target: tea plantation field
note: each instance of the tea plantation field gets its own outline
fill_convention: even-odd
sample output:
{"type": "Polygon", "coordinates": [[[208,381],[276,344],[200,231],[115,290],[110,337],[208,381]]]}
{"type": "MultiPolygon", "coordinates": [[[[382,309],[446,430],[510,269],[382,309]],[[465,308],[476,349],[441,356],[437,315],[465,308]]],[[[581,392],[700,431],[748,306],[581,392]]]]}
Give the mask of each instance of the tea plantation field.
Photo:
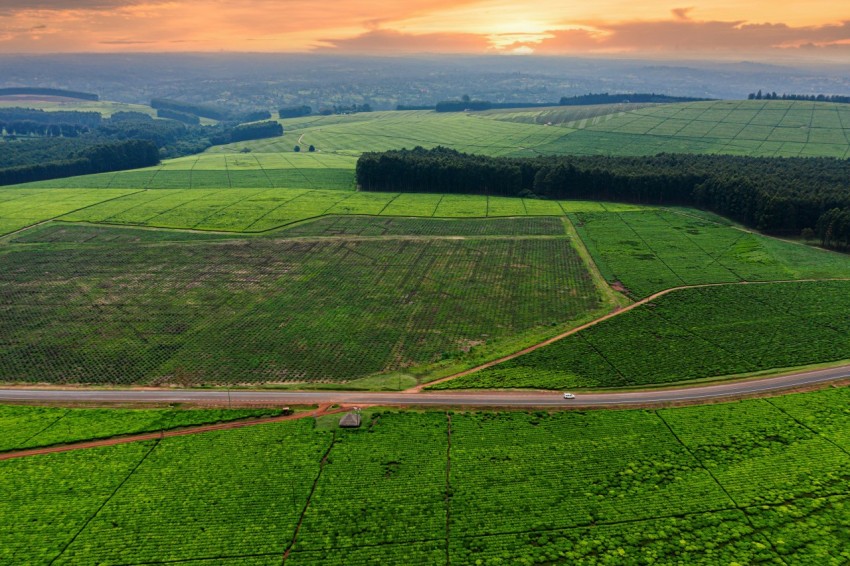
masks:
{"type": "Polygon", "coordinates": [[[9,188],[0,190],[0,197],[8,200],[0,202],[0,236],[51,219],[102,224],[248,233],[265,232],[291,224],[326,215],[355,215],[471,218],[562,215],[566,212],[591,211],[623,211],[642,210],[639,206],[577,201],[559,201],[466,195],[374,193],[337,190],[299,189],[159,189],[134,190],[96,189],[21,189],[9,188]]]}
{"type": "MultiPolygon", "coordinates": [[[[383,236],[379,238],[258,238],[239,240],[193,239],[168,241],[158,231],[58,225],[38,229],[0,248],[0,337],[0,382],[28,382],[128,384],[236,384],[326,382],[345,383],[373,374],[400,371],[464,356],[470,349],[535,338],[607,308],[607,302],[558,218],[522,219],[490,221],[441,221],[445,233],[472,234],[468,237],[383,236]]],[[[398,234],[410,233],[404,221],[396,220],[398,234]]],[[[392,380],[392,386],[409,385],[410,376],[392,380]]]]}
{"type": "MultiPolygon", "coordinates": [[[[538,153],[603,154],[636,154],[651,155],[662,152],[708,153],[776,157],[811,156],[850,157],[850,110],[847,105],[797,101],[747,101],[719,101],[656,105],[592,118],[560,121],[557,113],[550,119],[568,129],[569,133],[551,143],[539,145],[534,148],[538,153]]],[[[515,120],[523,113],[518,112],[504,117],[491,113],[490,118],[515,120]]],[[[540,114],[539,110],[529,111],[529,116],[540,114]]]]}
{"type": "Polygon", "coordinates": [[[847,562],[846,533],[850,518],[847,388],[813,393],[683,409],[539,413],[366,412],[362,430],[335,430],[334,422],[305,420],[0,462],[0,486],[8,496],[0,499],[0,561],[5,563],[62,564],[92,563],[343,564],[403,563],[408,564],[673,564],[841,564],[847,562]]]}
{"type": "Polygon", "coordinates": [[[642,298],[662,290],[686,285],[746,281],[772,281],[794,279],[818,279],[850,277],[850,256],[783,241],[732,228],[721,218],[694,211],[657,209],[640,211],[575,212],[569,215],[602,273],[609,282],[623,288],[631,297],[642,298]]]}
{"type": "Polygon", "coordinates": [[[439,384],[435,388],[512,387],[551,389],[582,387],[600,388],[644,386],[844,360],[850,360],[850,322],[846,315],[850,307],[850,281],[812,282],[714,286],[676,291],[540,349],[477,373],[439,384]]]}
{"type": "Polygon", "coordinates": [[[15,450],[110,437],[115,435],[154,432],[193,425],[209,424],[247,418],[281,415],[281,410],[266,409],[234,410],[125,409],[81,409],[11,406],[0,405],[0,451],[15,450]]]}

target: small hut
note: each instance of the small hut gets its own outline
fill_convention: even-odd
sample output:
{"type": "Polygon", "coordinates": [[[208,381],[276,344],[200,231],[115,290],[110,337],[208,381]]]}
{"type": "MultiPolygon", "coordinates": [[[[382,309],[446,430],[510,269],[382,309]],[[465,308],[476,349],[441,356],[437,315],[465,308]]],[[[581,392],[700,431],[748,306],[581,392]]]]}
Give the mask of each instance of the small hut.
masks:
{"type": "Polygon", "coordinates": [[[351,412],[346,414],[340,419],[339,424],[340,428],[359,428],[361,425],[361,416],[359,412],[351,412]]]}

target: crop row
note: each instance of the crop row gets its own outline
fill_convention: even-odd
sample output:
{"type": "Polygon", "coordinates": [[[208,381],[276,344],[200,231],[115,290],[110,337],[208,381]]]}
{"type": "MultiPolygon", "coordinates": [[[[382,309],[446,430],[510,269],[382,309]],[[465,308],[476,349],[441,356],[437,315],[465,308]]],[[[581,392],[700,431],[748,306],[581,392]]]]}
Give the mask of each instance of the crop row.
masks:
{"type": "Polygon", "coordinates": [[[111,383],[247,383],[290,381],[346,381],[378,372],[391,371],[460,354],[474,346],[533,329],[578,318],[600,306],[600,297],[581,259],[565,237],[536,239],[321,241],[306,242],[260,239],[246,241],[144,244],[132,246],[22,247],[4,253],[0,284],[0,380],[111,383]]]}
{"type": "MultiPolygon", "coordinates": [[[[116,200],[103,199],[104,190],[80,190],[72,191],[102,203],[65,215],[62,220],[171,228],[259,232],[323,215],[373,215],[462,218],[466,217],[561,216],[566,211],[602,211],[607,208],[599,203],[576,201],[566,202],[468,195],[398,194],[296,189],[227,189],[143,190],[116,200]]],[[[29,217],[23,226],[61,215],[66,209],[51,215],[29,217]]],[[[613,205],[612,210],[640,210],[639,206],[613,205]]],[[[50,199],[50,191],[32,198],[50,199]]],[[[31,205],[38,208],[40,200],[31,205]]]]}
{"type": "Polygon", "coordinates": [[[848,273],[850,260],[839,254],[819,253],[807,248],[743,231],[691,214],[660,210],[608,213],[575,213],[570,216],[603,275],[612,283],[619,282],[633,297],[644,297],[653,293],[678,286],[741,281],[771,281],[788,279],[842,277],[848,273]]]}
{"type": "Polygon", "coordinates": [[[565,234],[563,220],[553,217],[504,218],[496,219],[447,219],[401,218],[392,217],[382,218],[355,216],[330,216],[286,229],[285,236],[477,236],[556,236],[565,234]]]}
{"type": "Polygon", "coordinates": [[[848,429],[847,391],[833,390],[784,398],[659,411],[446,414],[367,412],[361,430],[328,432],[308,420],[166,439],[154,444],[136,444],[0,462],[0,486],[8,496],[1,501],[0,561],[46,563],[125,563],[233,559],[233,563],[270,563],[295,541],[287,562],[344,564],[391,563],[552,563],[612,564],[766,562],[839,564],[847,561],[844,546],[850,511],[846,493],[850,456],[807,425],[811,417],[828,420],[832,430],[848,429]],[[295,536],[295,525],[303,513],[301,528],[295,536]]]}
{"type": "Polygon", "coordinates": [[[281,411],[270,409],[235,410],[186,410],[164,409],[129,410],[99,409],[72,409],[0,405],[0,451],[29,448],[129,434],[166,430],[186,426],[222,422],[246,418],[278,415],[281,411]]]}
{"type": "Polygon", "coordinates": [[[615,387],[666,383],[850,359],[850,327],[844,314],[850,307],[850,282],[842,281],[734,285],[680,290],[533,352],[480,372],[434,386],[439,388],[502,387],[523,387],[556,389],[574,387],[615,387]]]}

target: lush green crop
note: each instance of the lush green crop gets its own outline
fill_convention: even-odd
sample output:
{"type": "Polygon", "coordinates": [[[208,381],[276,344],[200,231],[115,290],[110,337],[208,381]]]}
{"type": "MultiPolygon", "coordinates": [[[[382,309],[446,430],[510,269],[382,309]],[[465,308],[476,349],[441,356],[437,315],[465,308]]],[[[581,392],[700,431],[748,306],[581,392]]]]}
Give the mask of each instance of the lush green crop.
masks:
{"type": "Polygon", "coordinates": [[[289,228],[285,232],[286,236],[423,236],[431,237],[446,236],[465,236],[470,237],[493,236],[550,236],[563,235],[565,231],[564,220],[557,218],[520,218],[455,220],[451,219],[401,218],[382,218],[355,216],[330,216],[289,228]]]}
{"type": "Polygon", "coordinates": [[[276,555],[279,562],[286,545],[292,538],[298,521],[319,470],[322,457],[332,443],[332,434],[312,430],[309,420],[283,425],[264,425],[239,430],[165,439],[159,443],[94,515],[55,564],[153,562],[222,557],[276,555]]]}
{"type": "Polygon", "coordinates": [[[165,409],[139,410],[50,408],[0,405],[0,451],[29,448],[108,437],[118,435],[167,430],[185,426],[229,421],[246,418],[278,415],[281,411],[272,409],[236,410],[183,410],[165,409]]]}
{"type": "MultiPolygon", "coordinates": [[[[393,371],[461,355],[473,347],[574,320],[602,307],[601,298],[585,266],[566,236],[526,238],[321,240],[293,241],[270,239],[122,244],[93,243],[72,247],[49,244],[9,245],[0,257],[5,269],[0,274],[0,380],[100,383],[180,383],[345,382],[374,373],[393,371]]],[[[543,218],[540,225],[551,228],[553,220],[543,218]]]]}
{"type": "Polygon", "coordinates": [[[631,112],[645,108],[650,108],[657,105],[652,103],[626,103],[622,104],[607,104],[576,106],[558,106],[540,109],[516,109],[494,110],[483,112],[477,115],[501,121],[564,127],[576,129],[580,129],[601,124],[615,118],[627,116],[627,112],[631,112]]]}
{"type": "Polygon", "coordinates": [[[850,108],[843,104],[790,101],[718,101],[660,105],[631,111],[615,116],[609,115],[600,120],[565,124],[578,129],[549,144],[534,147],[540,153],[597,154],[634,154],[651,155],[664,152],[710,153],[772,157],[821,156],[844,158],[849,157],[847,128],[850,124],[850,108]]]}
{"type": "Polygon", "coordinates": [[[98,225],[76,224],[53,222],[48,224],[27,230],[10,239],[12,243],[19,243],[28,244],[37,243],[42,244],[49,243],[75,245],[86,244],[120,244],[124,245],[141,243],[208,240],[233,239],[234,235],[153,229],[120,228],[98,225]]]}
{"type": "Polygon", "coordinates": [[[357,547],[365,543],[372,545],[398,545],[445,538],[446,520],[446,494],[447,415],[440,413],[419,414],[380,414],[364,424],[365,429],[354,434],[338,434],[310,506],[305,516],[294,551],[307,550],[314,551],[357,547]]]}
{"type": "MultiPolygon", "coordinates": [[[[222,189],[210,190],[145,191],[65,216],[64,220],[115,224],[244,232],[261,232],[307,219],[328,215],[368,215],[434,217],[479,217],[563,215],[565,211],[602,211],[602,204],[577,201],[564,202],[463,195],[441,195],[370,193],[297,189],[222,189]]],[[[641,210],[641,206],[615,205],[614,210],[641,210]]]]}
{"type": "Polygon", "coordinates": [[[0,236],[71,212],[83,210],[96,204],[132,194],[130,190],[81,191],[68,189],[56,190],[32,189],[15,189],[3,188],[0,192],[0,236]]]}
{"type": "Polygon", "coordinates": [[[685,285],[743,281],[766,281],[844,277],[850,274],[850,258],[843,254],[831,253],[777,240],[734,228],[703,215],[692,214],[686,210],[672,211],[658,209],[633,212],[601,213],[576,212],[570,217],[603,275],[610,283],[622,285],[630,295],[641,298],[662,290],[685,285]]]}
{"type": "Polygon", "coordinates": [[[659,384],[850,359],[850,325],[845,314],[850,308],[850,281],[822,282],[734,285],[688,289],[674,292],[624,314],[600,323],[553,344],[480,372],[434,386],[438,388],[511,387],[554,389],[577,387],[615,387],[659,384]]]}
{"type": "Polygon", "coordinates": [[[4,495],[0,499],[0,564],[48,564],[62,553],[88,521],[114,493],[151,450],[154,443],[134,443],[114,447],[47,455],[0,462],[0,490],[4,495]]]}
{"type": "Polygon", "coordinates": [[[850,476],[850,455],[808,423],[827,420],[830,432],[850,429],[846,390],[680,409],[546,413],[367,413],[362,429],[330,431],[307,420],[1,462],[0,561],[12,563],[162,563],[279,564],[288,548],[285,564],[447,563],[604,564],[846,563],[846,531],[850,521],[847,481],[850,476]]]}

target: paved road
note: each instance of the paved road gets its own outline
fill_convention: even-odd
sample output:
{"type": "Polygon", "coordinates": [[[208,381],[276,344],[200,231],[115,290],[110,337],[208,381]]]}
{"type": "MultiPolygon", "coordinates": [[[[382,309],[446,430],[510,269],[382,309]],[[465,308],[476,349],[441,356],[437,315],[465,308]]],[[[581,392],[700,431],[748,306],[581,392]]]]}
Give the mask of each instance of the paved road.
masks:
{"type": "Polygon", "coordinates": [[[234,405],[258,403],[271,403],[285,405],[308,404],[380,405],[403,406],[514,407],[568,407],[583,408],[662,404],[674,402],[705,402],[740,396],[768,393],[850,379],[850,365],[836,368],[793,373],[775,377],[678,389],[667,389],[614,393],[577,393],[574,400],[564,400],[560,392],[427,392],[423,393],[365,392],[336,392],[328,391],[306,392],[259,390],[192,390],[169,389],[157,390],[133,389],[119,390],[18,388],[0,389],[0,401],[68,403],[82,402],[181,403],[194,403],[228,405],[229,401],[234,405]]]}

